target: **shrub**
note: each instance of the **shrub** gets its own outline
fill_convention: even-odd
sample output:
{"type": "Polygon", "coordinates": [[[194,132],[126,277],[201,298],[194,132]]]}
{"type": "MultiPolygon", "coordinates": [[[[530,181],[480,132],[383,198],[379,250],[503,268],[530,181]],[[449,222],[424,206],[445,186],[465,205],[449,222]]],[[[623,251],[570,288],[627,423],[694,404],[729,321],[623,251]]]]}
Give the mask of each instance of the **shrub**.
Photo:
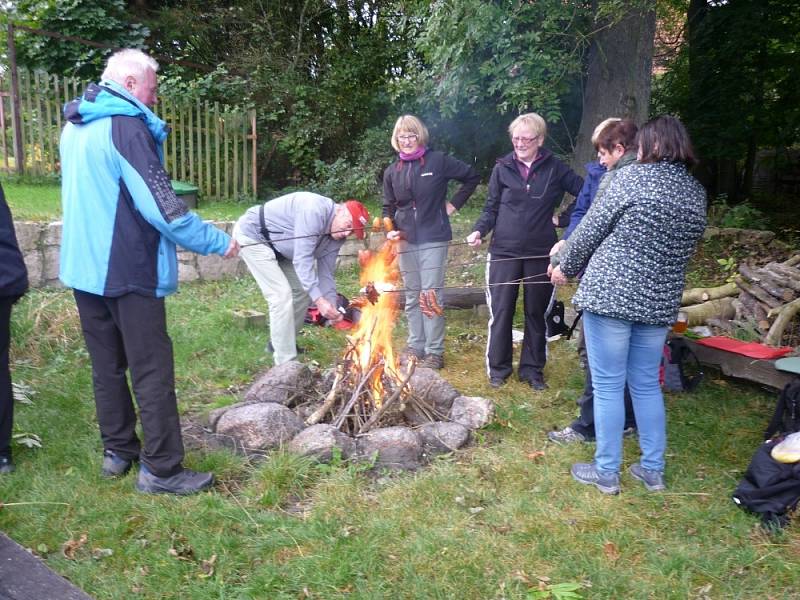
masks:
{"type": "Polygon", "coordinates": [[[708,222],[709,226],[733,228],[741,228],[761,230],[768,228],[768,220],[765,214],[754,206],[748,201],[744,201],[737,204],[729,204],[727,200],[727,195],[723,194],[717,196],[710,206],[708,212],[708,222]]]}

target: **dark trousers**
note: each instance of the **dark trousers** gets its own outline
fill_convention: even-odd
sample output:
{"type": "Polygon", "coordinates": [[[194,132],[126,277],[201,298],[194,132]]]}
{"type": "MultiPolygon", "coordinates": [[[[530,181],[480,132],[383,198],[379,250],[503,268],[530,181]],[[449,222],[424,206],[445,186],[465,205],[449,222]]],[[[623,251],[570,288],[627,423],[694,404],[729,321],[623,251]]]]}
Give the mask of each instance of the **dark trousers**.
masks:
{"type": "Polygon", "coordinates": [[[506,378],[512,374],[513,347],[512,342],[512,325],[520,284],[495,285],[517,281],[523,283],[524,335],[519,366],[519,379],[541,378],[546,361],[546,337],[545,314],[554,291],[546,273],[549,262],[548,258],[500,260],[506,258],[489,254],[487,261],[487,299],[489,310],[489,338],[487,344],[487,367],[490,378],[506,378]]]}
{"type": "Polygon", "coordinates": [[[0,456],[11,458],[11,440],[13,423],[14,403],[9,364],[10,326],[11,307],[18,297],[0,296],[0,456]]]}
{"type": "Polygon", "coordinates": [[[127,460],[138,458],[157,476],[166,477],[181,472],[184,453],[174,385],[174,366],[172,344],[167,332],[164,299],[130,293],[114,299],[74,290],[84,337],[91,360],[97,418],[104,448],[127,460]],[[130,373],[133,392],[139,409],[144,439],[143,449],[135,432],[136,414],[126,376],[127,369],[130,373]]]}
{"type": "MultiPolygon", "coordinates": [[[[574,430],[581,434],[589,440],[595,439],[596,435],[595,431],[594,408],[594,395],[591,370],[587,363],[585,374],[585,386],[582,394],[577,401],[580,409],[580,413],[578,417],[570,426],[574,430]]],[[[625,419],[624,428],[636,428],[636,424],[631,395],[628,387],[626,383],[624,390],[625,419]]]]}

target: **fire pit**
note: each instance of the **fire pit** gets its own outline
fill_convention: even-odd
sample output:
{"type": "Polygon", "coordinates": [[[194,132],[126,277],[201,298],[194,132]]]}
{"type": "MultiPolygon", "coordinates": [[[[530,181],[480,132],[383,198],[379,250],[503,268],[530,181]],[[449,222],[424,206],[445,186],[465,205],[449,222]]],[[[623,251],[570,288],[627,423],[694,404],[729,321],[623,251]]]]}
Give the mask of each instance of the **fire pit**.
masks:
{"type": "MultiPolygon", "coordinates": [[[[361,309],[361,317],[354,330],[346,337],[346,347],[334,368],[326,373],[315,373],[297,361],[273,367],[253,383],[240,403],[212,412],[210,419],[211,428],[232,446],[245,453],[261,453],[284,444],[293,452],[328,461],[337,452],[346,458],[374,461],[376,466],[409,469],[417,468],[432,455],[455,450],[468,442],[471,431],[489,423],[493,414],[493,404],[489,399],[463,396],[435,371],[418,367],[414,358],[402,363],[392,347],[392,335],[398,312],[396,253],[392,242],[387,242],[376,252],[365,251],[360,257],[362,294],[352,302],[361,309]]],[[[436,304],[434,295],[430,291],[420,293],[430,311],[436,304]]]]}

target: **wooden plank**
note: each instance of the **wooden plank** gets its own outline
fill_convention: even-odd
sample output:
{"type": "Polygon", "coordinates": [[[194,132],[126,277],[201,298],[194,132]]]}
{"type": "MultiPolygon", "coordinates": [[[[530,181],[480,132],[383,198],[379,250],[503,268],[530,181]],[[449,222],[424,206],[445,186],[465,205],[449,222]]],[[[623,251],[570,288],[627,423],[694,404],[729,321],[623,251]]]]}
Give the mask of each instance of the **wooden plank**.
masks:
{"type": "Polygon", "coordinates": [[[203,151],[202,128],[202,118],[200,101],[198,98],[195,105],[196,113],[195,123],[196,127],[196,134],[193,139],[196,145],[196,163],[197,167],[196,176],[194,183],[200,190],[202,193],[203,175],[203,151]]]}
{"type": "Polygon", "coordinates": [[[212,175],[211,152],[211,114],[208,101],[204,101],[205,127],[205,174],[206,178],[205,187],[205,193],[209,198],[211,195],[212,175]]]}
{"type": "Polygon", "coordinates": [[[0,533],[0,598],[10,600],[54,599],[65,600],[91,600],[91,597],[49,568],[46,563],[2,533],[0,533]]]}
{"type": "MultiPolygon", "coordinates": [[[[38,153],[34,152],[33,147],[31,158],[32,166],[32,170],[40,174],[44,173],[44,161],[46,152],[44,132],[41,105],[41,88],[40,73],[38,70],[33,73],[32,94],[33,111],[30,118],[35,120],[36,127],[34,133],[34,140],[38,137],[38,153]]],[[[35,140],[34,146],[37,144],[35,140]]]]}
{"type": "Polygon", "coordinates": [[[234,119],[233,115],[232,118],[231,127],[233,151],[232,178],[233,182],[233,197],[234,201],[238,200],[239,195],[238,192],[238,178],[239,174],[238,153],[238,118],[234,119]]]}
{"type": "Polygon", "coordinates": [[[178,179],[178,150],[177,141],[178,133],[175,129],[175,124],[177,121],[175,102],[170,102],[170,114],[172,117],[172,133],[170,143],[172,147],[172,169],[169,174],[175,179],[178,179]]]}
{"type": "MultiPolygon", "coordinates": [[[[0,141],[2,145],[3,160],[5,169],[9,170],[9,160],[8,149],[6,140],[7,136],[7,128],[5,116],[5,102],[6,94],[4,89],[0,99],[0,134],[2,137],[0,141]]],[[[1,79],[0,78],[0,85],[7,80],[1,79]]]]}
{"type": "Polygon", "coordinates": [[[224,160],[225,167],[224,176],[224,198],[230,198],[230,183],[229,146],[229,118],[228,107],[226,104],[223,108],[223,118],[224,148],[224,160]]]}
{"type": "Polygon", "coordinates": [[[254,199],[257,198],[257,128],[256,113],[255,109],[250,110],[251,118],[251,136],[252,142],[251,151],[252,163],[251,167],[252,187],[252,195],[254,199]]]}
{"type": "Polygon", "coordinates": [[[685,340],[701,364],[719,369],[724,375],[757,383],[776,389],[782,389],[794,376],[793,374],[777,370],[774,360],[763,360],[755,359],[731,352],[698,344],[693,340],[685,338],[685,340]]]}
{"type": "Polygon", "coordinates": [[[248,163],[248,136],[247,132],[248,122],[245,114],[243,111],[242,116],[241,130],[242,138],[242,196],[248,196],[248,163]]]}
{"type": "Polygon", "coordinates": [[[53,107],[55,104],[55,112],[58,113],[57,100],[57,95],[51,93],[51,78],[49,74],[45,74],[44,82],[45,88],[45,93],[44,98],[46,113],[46,132],[49,143],[50,150],[48,164],[48,171],[52,173],[56,173],[56,159],[58,152],[58,137],[54,133],[60,132],[60,127],[54,132],[53,123],[53,107]]]}
{"type": "Polygon", "coordinates": [[[185,106],[181,106],[180,111],[180,151],[181,171],[181,175],[180,179],[184,181],[186,180],[186,144],[186,115],[185,106]]]}
{"type": "Polygon", "coordinates": [[[187,125],[186,136],[188,147],[189,178],[189,181],[193,184],[195,184],[194,144],[193,136],[194,132],[194,116],[191,103],[187,107],[188,120],[187,125]]]}
{"type": "Polygon", "coordinates": [[[26,129],[28,133],[28,140],[29,150],[23,154],[30,159],[31,165],[33,166],[35,159],[33,155],[35,144],[35,134],[32,116],[31,89],[30,81],[31,77],[29,71],[24,70],[20,73],[24,81],[25,109],[22,121],[23,136],[26,129]],[[27,124],[25,122],[27,117],[27,124]]]}
{"type": "Polygon", "coordinates": [[[215,141],[215,177],[216,181],[215,196],[216,199],[222,199],[221,186],[220,152],[221,120],[218,102],[214,102],[215,141]]]}
{"type": "Polygon", "coordinates": [[[55,111],[57,127],[57,135],[59,140],[62,127],[62,115],[63,109],[60,100],[60,87],[59,78],[57,75],[53,75],[53,100],[55,104],[55,111]]]}

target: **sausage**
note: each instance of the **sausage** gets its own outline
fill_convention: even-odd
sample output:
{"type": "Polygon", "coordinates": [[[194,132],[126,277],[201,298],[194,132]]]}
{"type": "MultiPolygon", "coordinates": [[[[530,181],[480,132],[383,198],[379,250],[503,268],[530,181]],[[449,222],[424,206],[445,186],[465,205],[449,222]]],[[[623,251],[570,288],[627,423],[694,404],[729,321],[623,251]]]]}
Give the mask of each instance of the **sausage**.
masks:
{"type": "Polygon", "coordinates": [[[428,303],[428,299],[425,291],[421,291],[419,295],[419,303],[420,309],[424,316],[428,318],[433,318],[434,314],[430,307],[428,303]]]}
{"type": "Polygon", "coordinates": [[[373,220],[372,227],[373,232],[377,233],[381,231],[381,229],[382,223],[381,218],[376,216],[373,220]]]}
{"type": "Polygon", "coordinates": [[[383,220],[383,225],[385,232],[389,232],[394,230],[394,225],[392,219],[389,217],[384,217],[383,220]]]}
{"type": "Polygon", "coordinates": [[[427,291],[427,304],[431,311],[437,316],[442,316],[443,312],[442,308],[438,305],[436,291],[432,289],[427,291]]]}
{"type": "Polygon", "coordinates": [[[366,249],[359,249],[358,252],[358,258],[359,265],[362,269],[369,263],[373,255],[371,251],[366,249]]]}

